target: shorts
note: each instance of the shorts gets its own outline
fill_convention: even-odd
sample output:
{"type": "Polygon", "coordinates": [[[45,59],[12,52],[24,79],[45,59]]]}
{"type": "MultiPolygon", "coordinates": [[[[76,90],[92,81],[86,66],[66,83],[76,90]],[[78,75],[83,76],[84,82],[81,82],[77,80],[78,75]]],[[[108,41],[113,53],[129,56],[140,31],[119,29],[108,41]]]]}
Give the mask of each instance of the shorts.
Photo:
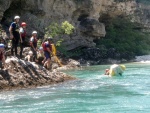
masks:
{"type": "Polygon", "coordinates": [[[46,60],[50,58],[51,60],[51,56],[49,52],[48,51],[44,51],[44,54],[46,58],[46,60]]]}

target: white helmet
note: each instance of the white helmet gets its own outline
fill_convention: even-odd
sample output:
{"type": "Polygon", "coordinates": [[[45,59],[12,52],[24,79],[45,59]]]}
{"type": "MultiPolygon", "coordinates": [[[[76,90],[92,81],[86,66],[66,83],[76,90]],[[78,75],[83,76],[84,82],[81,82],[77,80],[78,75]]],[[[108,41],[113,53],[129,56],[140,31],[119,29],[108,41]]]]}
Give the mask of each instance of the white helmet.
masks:
{"type": "Polygon", "coordinates": [[[19,16],[15,16],[14,19],[20,19],[20,17],[19,16]]]}
{"type": "Polygon", "coordinates": [[[33,31],[32,34],[37,34],[37,31],[33,31]]]}
{"type": "Polygon", "coordinates": [[[29,54],[32,55],[34,53],[31,51],[29,51],[29,54]]]}

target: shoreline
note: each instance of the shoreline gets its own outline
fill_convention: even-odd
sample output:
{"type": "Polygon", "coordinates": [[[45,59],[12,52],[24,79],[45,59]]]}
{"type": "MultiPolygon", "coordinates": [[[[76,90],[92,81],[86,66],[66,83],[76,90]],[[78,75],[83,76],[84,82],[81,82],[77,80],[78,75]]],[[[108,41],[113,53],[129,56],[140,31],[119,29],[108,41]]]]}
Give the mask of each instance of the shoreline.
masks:
{"type": "MultiPolygon", "coordinates": [[[[64,70],[77,69],[88,66],[93,66],[90,64],[80,64],[78,61],[74,60],[71,59],[69,63],[68,64],[70,65],[65,65],[62,67],[57,67],[57,68],[52,70],[52,71],[47,70],[41,66],[33,62],[29,62],[19,59],[15,57],[13,57],[6,59],[7,70],[0,70],[0,92],[3,91],[9,91],[21,89],[28,89],[35,88],[41,86],[45,86],[55,84],[62,83],[66,81],[78,79],[74,77],[66,74],[62,71],[64,70]]],[[[141,63],[150,64],[150,55],[145,55],[143,56],[135,56],[137,57],[133,60],[124,62],[120,62],[117,64],[130,63],[141,63]]],[[[111,60],[116,62],[110,63],[106,63],[105,65],[110,65],[114,63],[117,63],[117,61],[118,60],[111,60]]],[[[104,64],[97,64],[99,65],[103,65],[104,64]]]]}

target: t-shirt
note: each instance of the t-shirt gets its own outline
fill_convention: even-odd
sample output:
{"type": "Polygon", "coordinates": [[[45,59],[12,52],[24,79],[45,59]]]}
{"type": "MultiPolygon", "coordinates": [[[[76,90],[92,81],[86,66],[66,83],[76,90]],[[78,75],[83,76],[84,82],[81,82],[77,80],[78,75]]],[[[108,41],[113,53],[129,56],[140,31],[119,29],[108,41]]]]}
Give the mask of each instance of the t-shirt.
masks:
{"type": "Polygon", "coordinates": [[[24,33],[24,29],[21,27],[19,31],[19,33],[24,33]]]}
{"type": "Polygon", "coordinates": [[[34,42],[34,37],[31,37],[30,40],[32,42],[34,42]]]}
{"type": "Polygon", "coordinates": [[[37,47],[37,39],[33,37],[31,37],[30,39],[30,43],[31,41],[33,45],[35,47],[37,47]]]}
{"type": "Polygon", "coordinates": [[[21,33],[22,38],[26,37],[26,32],[22,27],[19,29],[19,33],[21,33]]]}

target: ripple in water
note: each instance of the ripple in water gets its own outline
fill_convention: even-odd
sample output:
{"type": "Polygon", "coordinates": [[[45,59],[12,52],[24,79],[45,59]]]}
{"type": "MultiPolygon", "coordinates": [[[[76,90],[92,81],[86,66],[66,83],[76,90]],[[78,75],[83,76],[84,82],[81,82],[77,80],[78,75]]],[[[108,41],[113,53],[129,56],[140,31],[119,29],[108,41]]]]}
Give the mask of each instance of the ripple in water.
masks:
{"type": "Polygon", "coordinates": [[[150,97],[149,82],[150,84],[149,72],[150,74],[149,64],[126,64],[127,68],[125,72],[123,77],[118,77],[110,78],[103,75],[105,68],[109,67],[108,65],[94,66],[84,68],[81,70],[77,70],[67,71],[68,74],[73,75],[79,78],[79,79],[49,86],[40,87],[33,89],[21,90],[2,92],[0,92],[0,109],[1,113],[9,113],[7,112],[16,113],[73,113],[78,113],[76,112],[83,113],[122,113],[126,112],[133,113],[146,113],[150,112],[150,106],[149,104],[150,100],[149,95],[150,97]]]}

